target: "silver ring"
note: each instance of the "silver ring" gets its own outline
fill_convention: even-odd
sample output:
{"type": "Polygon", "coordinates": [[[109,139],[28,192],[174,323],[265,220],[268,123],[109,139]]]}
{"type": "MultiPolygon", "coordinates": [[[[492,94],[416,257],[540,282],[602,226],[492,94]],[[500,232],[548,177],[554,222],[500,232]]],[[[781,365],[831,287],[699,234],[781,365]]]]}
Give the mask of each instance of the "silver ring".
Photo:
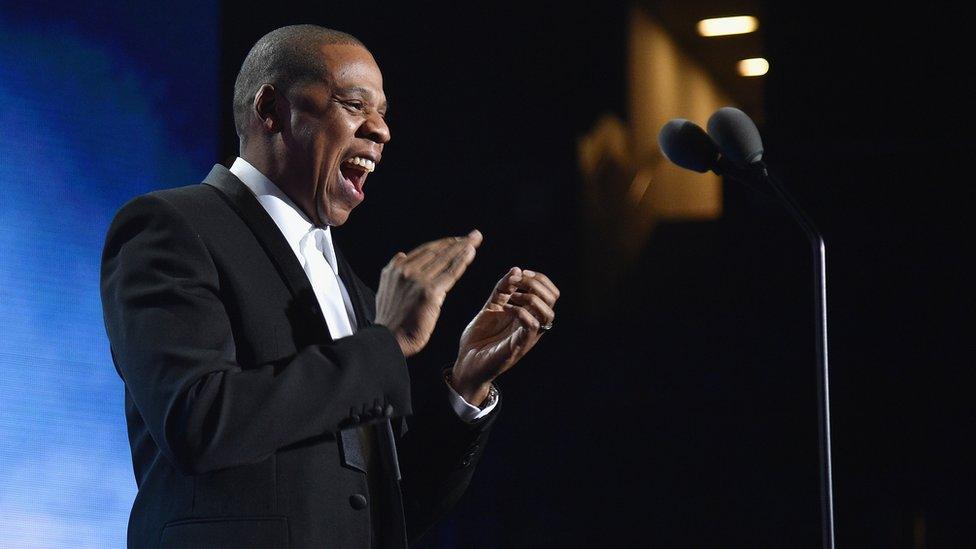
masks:
{"type": "Polygon", "coordinates": [[[546,325],[541,326],[540,325],[539,332],[546,332],[552,329],[554,325],[554,320],[546,325]]]}

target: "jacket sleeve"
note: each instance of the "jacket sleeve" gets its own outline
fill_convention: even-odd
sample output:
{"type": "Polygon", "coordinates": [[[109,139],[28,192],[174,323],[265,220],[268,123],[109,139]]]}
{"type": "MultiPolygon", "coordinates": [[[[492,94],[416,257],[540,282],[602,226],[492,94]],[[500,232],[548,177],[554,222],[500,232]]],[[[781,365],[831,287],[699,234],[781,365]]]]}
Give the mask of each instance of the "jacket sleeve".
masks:
{"type": "Polygon", "coordinates": [[[406,362],[392,334],[383,326],[374,325],[329,344],[307,346],[285,363],[253,365],[245,369],[236,361],[235,343],[216,267],[202,239],[180,212],[161,196],[152,194],[137,198],[122,208],[109,229],[102,258],[101,294],[105,324],[117,368],[143,421],[162,454],[186,474],[197,474],[265,459],[283,446],[339,430],[362,405],[372,406],[378,400],[393,407],[397,416],[411,414],[410,385],[406,362]]]}
{"type": "Polygon", "coordinates": [[[415,385],[421,385],[431,393],[428,397],[414,399],[417,404],[414,415],[408,419],[409,427],[398,443],[402,474],[401,483],[408,539],[412,545],[456,504],[467,488],[473,476],[475,468],[483,453],[491,427],[500,412],[501,402],[486,416],[469,423],[458,417],[449,402],[449,390],[441,371],[425,374],[413,369],[414,376],[424,376],[424,380],[415,379],[415,385]]]}
{"type": "MultiPolygon", "coordinates": [[[[501,399],[489,414],[472,422],[467,422],[459,418],[450,403],[449,389],[444,379],[444,371],[436,368],[431,369],[414,363],[410,368],[413,408],[413,415],[405,420],[406,425],[396,443],[402,477],[401,490],[408,538],[411,547],[457,503],[469,485],[487,442],[489,434],[502,406],[501,399]]],[[[375,294],[356,276],[356,283],[369,302],[375,299],[375,294]]]]}

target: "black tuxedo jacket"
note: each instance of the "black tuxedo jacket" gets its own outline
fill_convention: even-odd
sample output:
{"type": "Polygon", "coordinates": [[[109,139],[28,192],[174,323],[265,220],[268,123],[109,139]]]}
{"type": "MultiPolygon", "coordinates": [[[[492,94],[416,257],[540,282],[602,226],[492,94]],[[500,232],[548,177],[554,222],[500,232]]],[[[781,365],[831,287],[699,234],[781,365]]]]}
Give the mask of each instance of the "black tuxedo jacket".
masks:
{"type": "Polygon", "coordinates": [[[411,375],[395,339],[385,327],[371,323],[375,315],[374,296],[339,254],[339,272],[352,300],[359,325],[356,334],[332,342],[307,276],[274,222],[245,185],[223,166],[215,166],[203,184],[154,192],[134,199],[120,210],[108,231],[102,260],[101,293],[105,323],[116,367],[125,384],[125,411],[138,491],[129,520],[128,541],[130,547],[284,548],[328,547],[368,548],[372,532],[382,533],[385,546],[402,547],[417,538],[456,501],[469,482],[496,412],[470,425],[460,420],[449,406],[446,384],[436,374],[413,382],[430,384],[435,398],[411,402],[411,375]],[[354,427],[370,421],[375,425],[385,473],[367,478],[354,427]],[[388,500],[371,502],[369,496],[383,493],[388,500]]]}

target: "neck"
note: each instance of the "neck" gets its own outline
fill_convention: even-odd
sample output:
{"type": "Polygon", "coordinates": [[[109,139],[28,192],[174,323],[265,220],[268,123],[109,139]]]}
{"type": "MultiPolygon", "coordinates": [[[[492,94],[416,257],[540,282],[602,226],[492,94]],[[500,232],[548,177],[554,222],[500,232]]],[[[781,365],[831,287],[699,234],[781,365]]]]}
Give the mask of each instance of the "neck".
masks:
{"type": "Polygon", "coordinates": [[[296,184],[296,178],[289,176],[285,163],[281,161],[265,147],[245,146],[242,142],[240,156],[271,181],[295,203],[316,226],[326,226],[324,219],[313,205],[314,198],[306,195],[305,189],[296,184]]]}

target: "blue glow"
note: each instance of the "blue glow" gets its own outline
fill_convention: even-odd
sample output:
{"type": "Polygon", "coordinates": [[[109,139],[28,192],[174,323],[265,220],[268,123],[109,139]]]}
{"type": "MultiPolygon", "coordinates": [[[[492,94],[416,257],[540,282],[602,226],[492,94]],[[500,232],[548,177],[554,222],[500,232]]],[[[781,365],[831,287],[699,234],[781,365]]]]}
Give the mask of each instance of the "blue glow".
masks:
{"type": "Polygon", "coordinates": [[[121,2],[86,4],[54,2],[0,7],[0,190],[0,339],[0,539],[4,548],[74,547],[122,547],[135,486],[124,421],[123,386],[111,362],[98,293],[100,251],[107,226],[118,207],[133,196],[153,189],[199,182],[217,158],[217,5],[182,0],[168,3],[165,10],[121,2]]]}

